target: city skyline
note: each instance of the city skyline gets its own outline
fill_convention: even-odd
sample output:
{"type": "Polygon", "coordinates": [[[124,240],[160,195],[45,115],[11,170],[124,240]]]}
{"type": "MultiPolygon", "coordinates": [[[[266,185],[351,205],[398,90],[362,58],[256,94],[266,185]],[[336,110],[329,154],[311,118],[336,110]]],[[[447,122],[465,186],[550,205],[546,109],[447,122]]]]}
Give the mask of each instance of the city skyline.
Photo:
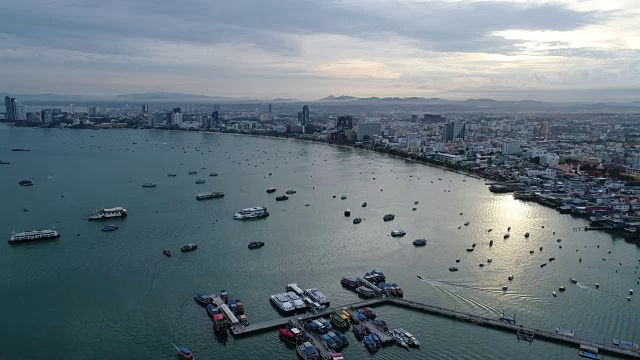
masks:
{"type": "Polygon", "coordinates": [[[571,0],[539,1],[500,0],[484,1],[371,1],[364,7],[356,1],[306,3],[299,1],[264,1],[246,0],[237,2],[187,3],[179,14],[169,3],[140,1],[104,4],[96,3],[51,5],[44,2],[15,3],[0,14],[0,33],[4,46],[0,53],[2,90],[14,93],[55,93],[107,95],[155,91],[180,92],[233,97],[318,99],[328,95],[441,97],[454,99],[477,98],[552,100],[637,100],[640,89],[640,37],[635,29],[640,15],[633,1],[571,0]],[[21,19],[32,18],[28,25],[21,19]]]}

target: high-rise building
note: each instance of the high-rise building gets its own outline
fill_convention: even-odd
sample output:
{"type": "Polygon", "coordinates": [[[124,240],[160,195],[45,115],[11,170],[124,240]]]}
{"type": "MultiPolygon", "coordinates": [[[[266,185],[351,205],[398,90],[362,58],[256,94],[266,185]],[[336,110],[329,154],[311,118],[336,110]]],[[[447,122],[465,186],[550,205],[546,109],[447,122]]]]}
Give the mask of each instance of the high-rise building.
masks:
{"type": "Polygon", "coordinates": [[[26,106],[23,105],[18,102],[17,111],[17,119],[15,120],[22,121],[26,121],[27,119],[26,106]]]}
{"type": "Polygon", "coordinates": [[[443,116],[430,114],[426,113],[428,114],[424,114],[423,121],[426,122],[436,123],[445,122],[446,120],[443,116]]]}
{"type": "Polygon", "coordinates": [[[148,106],[147,104],[143,104],[142,107],[142,113],[146,114],[147,112],[148,114],[148,106]]]}
{"type": "Polygon", "coordinates": [[[18,120],[18,110],[19,102],[17,99],[7,96],[5,98],[5,114],[6,112],[5,119],[8,121],[14,121],[18,120]]]}
{"type": "MultiPolygon", "coordinates": [[[[211,120],[212,124],[218,123],[219,121],[219,115],[218,111],[213,111],[211,120]]],[[[217,108],[217,105],[216,106],[217,108]]]]}
{"type": "Polygon", "coordinates": [[[339,131],[349,130],[353,128],[353,120],[352,116],[340,116],[337,121],[336,130],[339,131]]]}
{"type": "Polygon", "coordinates": [[[303,106],[302,115],[302,119],[301,123],[303,131],[304,134],[306,126],[309,124],[310,117],[308,104],[303,106]]]}
{"type": "Polygon", "coordinates": [[[52,122],[52,115],[51,110],[47,109],[41,111],[41,118],[43,122],[47,124],[52,122]]]}
{"type": "Polygon", "coordinates": [[[272,114],[272,106],[270,103],[268,107],[268,113],[270,117],[272,114]]]}
{"type": "Polygon", "coordinates": [[[413,121],[417,121],[418,119],[418,115],[411,115],[411,120],[413,121]]]}
{"type": "Polygon", "coordinates": [[[211,118],[207,116],[203,116],[202,119],[201,126],[203,130],[210,130],[211,126],[211,118]]]}
{"type": "Polygon", "coordinates": [[[359,122],[357,126],[357,141],[361,141],[369,139],[374,136],[381,136],[382,126],[381,122],[359,122]]]}
{"type": "Polygon", "coordinates": [[[416,133],[408,133],[407,132],[406,137],[407,148],[412,148],[418,146],[420,146],[421,142],[420,135],[416,133]]]}
{"type": "Polygon", "coordinates": [[[183,120],[182,111],[180,107],[175,107],[177,108],[174,108],[171,114],[170,120],[172,125],[177,125],[181,124],[183,120]]]}
{"type": "Polygon", "coordinates": [[[69,114],[73,114],[71,115],[75,114],[75,106],[74,104],[70,104],[69,107],[69,114]]]}
{"type": "Polygon", "coordinates": [[[535,136],[539,138],[548,138],[549,134],[549,122],[541,122],[537,124],[537,125],[535,133],[535,136]]]}
{"type": "Polygon", "coordinates": [[[452,141],[456,139],[460,139],[465,140],[466,138],[466,123],[461,123],[452,122],[445,124],[443,135],[443,141],[445,142],[452,141]]]}
{"type": "Polygon", "coordinates": [[[521,145],[524,143],[520,140],[505,140],[502,145],[502,151],[503,155],[507,155],[520,154],[521,152],[521,145]]]}
{"type": "Polygon", "coordinates": [[[98,116],[99,111],[98,110],[97,106],[93,105],[89,106],[88,107],[88,116],[93,117],[98,116]]]}

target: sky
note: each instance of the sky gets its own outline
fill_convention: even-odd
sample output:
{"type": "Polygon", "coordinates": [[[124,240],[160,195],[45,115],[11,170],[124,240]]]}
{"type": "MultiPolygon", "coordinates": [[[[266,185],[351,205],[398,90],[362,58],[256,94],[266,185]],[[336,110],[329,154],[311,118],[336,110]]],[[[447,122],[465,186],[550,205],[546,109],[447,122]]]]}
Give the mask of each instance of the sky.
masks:
{"type": "Polygon", "coordinates": [[[478,98],[556,100],[621,101],[640,100],[640,0],[309,0],[183,0],[178,2],[166,0],[29,0],[7,2],[0,12],[0,92],[110,95],[159,91],[235,97],[317,99],[330,95],[375,96],[419,96],[455,99],[478,98]]]}

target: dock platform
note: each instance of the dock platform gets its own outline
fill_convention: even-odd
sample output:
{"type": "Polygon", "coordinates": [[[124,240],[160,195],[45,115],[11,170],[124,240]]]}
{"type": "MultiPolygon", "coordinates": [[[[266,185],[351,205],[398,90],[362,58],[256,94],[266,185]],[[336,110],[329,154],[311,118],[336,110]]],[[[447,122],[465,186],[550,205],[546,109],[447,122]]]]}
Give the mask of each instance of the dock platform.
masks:
{"type": "MultiPolygon", "coordinates": [[[[366,320],[361,322],[368,330],[371,333],[375,334],[380,340],[382,344],[389,344],[394,343],[394,339],[386,332],[379,329],[373,324],[371,320],[366,320]]],[[[355,309],[350,309],[346,310],[351,314],[351,316],[355,318],[358,313],[355,309]]]]}

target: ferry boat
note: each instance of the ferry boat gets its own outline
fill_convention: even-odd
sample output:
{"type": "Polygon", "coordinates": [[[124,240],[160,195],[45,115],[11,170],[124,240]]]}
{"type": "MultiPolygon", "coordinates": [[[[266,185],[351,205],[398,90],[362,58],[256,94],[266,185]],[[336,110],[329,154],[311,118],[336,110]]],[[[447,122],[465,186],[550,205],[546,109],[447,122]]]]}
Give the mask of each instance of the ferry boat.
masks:
{"type": "Polygon", "coordinates": [[[383,220],[385,221],[389,221],[394,220],[395,216],[394,214],[387,214],[383,216],[383,220]]]}
{"type": "Polygon", "coordinates": [[[58,231],[54,228],[49,229],[37,230],[22,232],[18,233],[12,232],[10,236],[9,243],[15,243],[22,242],[43,240],[52,239],[56,239],[61,236],[58,231]]]}
{"type": "Polygon", "coordinates": [[[101,228],[101,231],[106,232],[114,231],[118,229],[118,226],[114,225],[108,225],[101,228]]]}
{"type": "Polygon", "coordinates": [[[89,220],[98,220],[114,218],[121,217],[127,217],[127,210],[122,207],[115,207],[113,208],[104,208],[93,213],[89,215],[89,220]]]}
{"type": "Polygon", "coordinates": [[[190,243],[180,248],[181,251],[183,252],[187,252],[192,251],[197,249],[197,245],[192,243],[190,243]]]}
{"type": "Polygon", "coordinates": [[[285,195],[281,195],[276,197],[276,201],[284,201],[289,199],[289,197],[285,195]]]}
{"type": "Polygon", "coordinates": [[[406,233],[404,230],[400,229],[396,229],[392,231],[391,234],[392,237],[401,237],[407,234],[406,233]]]}
{"type": "Polygon", "coordinates": [[[178,353],[180,358],[187,360],[193,360],[194,358],[193,354],[188,348],[181,346],[178,348],[179,353],[178,353]]]}
{"type": "Polygon", "coordinates": [[[250,249],[254,249],[259,248],[265,245],[265,243],[261,241],[253,241],[249,243],[248,248],[250,249]]]}
{"type": "Polygon", "coordinates": [[[292,291],[290,291],[283,294],[285,295],[290,299],[290,303],[292,303],[296,310],[301,312],[305,311],[307,306],[304,301],[299,295],[292,291]]]}
{"type": "Polygon", "coordinates": [[[639,349],[639,345],[636,343],[631,342],[617,339],[612,339],[612,345],[631,350],[633,350],[637,351],[639,349]]]}
{"type": "Polygon", "coordinates": [[[233,218],[237,220],[240,220],[254,218],[260,218],[269,216],[269,214],[266,207],[252,207],[254,208],[249,208],[243,209],[235,214],[233,218]]]}
{"type": "Polygon", "coordinates": [[[288,190],[284,193],[289,194],[294,194],[297,192],[294,190],[288,190]]]}
{"type": "Polygon", "coordinates": [[[19,185],[24,186],[32,186],[34,185],[32,181],[28,180],[21,180],[20,182],[19,180],[19,185]]]}
{"type": "Polygon", "coordinates": [[[199,179],[194,182],[197,184],[204,184],[206,181],[202,179],[199,179]]]}
{"type": "Polygon", "coordinates": [[[144,183],[143,182],[142,187],[147,188],[152,188],[156,187],[156,184],[154,183],[144,183]]]}
{"type": "Polygon", "coordinates": [[[316,347],[309,342],[304,342],[304,343],[296,347],[296,350],[299,356],[304,360],[316,360],[320,359],[320,355],[316,347]]]}
{"type": "Polygon", "coordinates": [[[355,278],[347,277],[342,277],[341,281],[341,285],[344,287],[352,289],[355,289],[363,285],[362,284],[362,283],[355,278]]]}
{"type": "Polygon", "coordinates": [[[289,298],[284,294],[276,294],[270,296],[270,300],[272,304],[278,308],[281,312],[287,314],[295,312],[296,309],[292,303],[291,303],[289,298]]]}
{"type": "Polygon", "coordinates": [[[325,295],[317,289],[316,288],[312,288],[310,289],[306,289],[304,293],[315,302],[326,307],[330,307],[330,303],[325,295]]]}
{"type": "Polygon", "coordinates": [[[265,191],[268,193],[273,193],[277,191],[278,190],[274,187],[272,187],[268,189],[265,191]]]}
{"type": "Polygon", "coordinates": [[[353,224],[358,224],[362,222],[362,218],[358,217],[357,217],[353,220],[353,224]]]}
{"type": "Polygon", "coordinates": [[[220,198],[224,197],[224,193],[220,192],[207,192],[205,193],[197,194],[196,197],[197,200],[204,200],[209,199],[220,198]]]}
{"type": "Polygon", "coordinates": [[[413,245],[416,246],[425,246],[427,244],[427,240],[425,239],[417,239],[413,241],[413,245]]]}
{"type": "Polygon", "coordinates": [[[346,209],[344,212],[344,216],[347,217],[348,217],[352,214],[351,213],[350,209],[346,209]]]}

